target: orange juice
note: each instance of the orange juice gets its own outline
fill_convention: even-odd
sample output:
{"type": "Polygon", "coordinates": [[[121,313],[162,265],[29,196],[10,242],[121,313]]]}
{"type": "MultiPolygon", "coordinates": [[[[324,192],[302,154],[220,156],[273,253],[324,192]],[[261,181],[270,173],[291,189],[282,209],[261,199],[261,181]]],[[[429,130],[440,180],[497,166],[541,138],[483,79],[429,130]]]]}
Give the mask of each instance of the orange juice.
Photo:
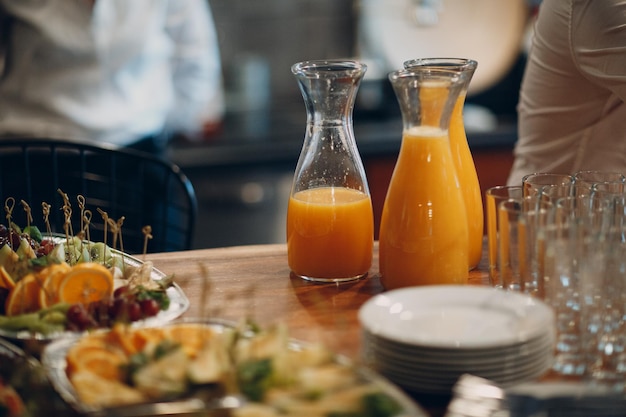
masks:
{"type": "Polygon", "coordinates": [[[366,274],[371,266],[373,251],[373,210],[370,195],[357,190],[339,187],[321,187],[297,192],[291,196],[288,206],[287,225],[288,264],[293,272],[302,277],[317,280],[337,281],[357,278],[366,274]]]}
{"type": "Polygon", "coordinates": [[[466,93],[461,93],[456,102],[451,115],[449,131],[450,141],[450,145],[467,212],[469,241],[469,268],[472,269],[476,267],[480,261],[482,255],[484,219],[482,195],[478,178],[473,158],[468,144],[463,121],[463,110],[466,93]]]}
{"type": "Polygon", "coordinates": [[[468,274],[468,228],[465,205],[455,170],[447,133],[439,128],[423,126],[404,131],[401,148],[388,190],[382,214],[379,241],[381,282],[386,289],[417,285],[440,284],[467,284],[468,274]]]}
{"type": "MultiPolygon", "coordinates": [[[[466,94],[462,92],[457,99],[451,113],[449,129],[449,141],[454,163],[464,200],[467,213],[469,241],[468,253],[470,269],[476,268],[482,256],[484,219],[482,195],[474,162],[467,140],[463,119],[463,110],[466,94]]],[[[448,94],[448,89],[445,83],[430,82],[428,88],[420,89],[420,97],[422,117],[422,125],[438,126],[448,94]]]]}

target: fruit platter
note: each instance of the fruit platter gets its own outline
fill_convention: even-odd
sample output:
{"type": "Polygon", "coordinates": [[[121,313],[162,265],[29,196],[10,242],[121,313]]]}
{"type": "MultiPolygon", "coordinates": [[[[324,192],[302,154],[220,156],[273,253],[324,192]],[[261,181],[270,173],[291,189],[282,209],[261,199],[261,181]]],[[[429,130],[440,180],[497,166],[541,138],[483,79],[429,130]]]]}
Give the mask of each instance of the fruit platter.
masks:
{"type": "Polygon", "coordinates": [[[0,224],[0,336],[8,339],[48,341],[58,338],[65,334],[109,327],[118,321],[149,325],[168,322],[182,315],[189,308],[189,301],[172,276],[167,276],[156,269],[151,264],[112,248],[103,242],[92,242],[75,236],[51,235],[42,236],[37,229],[32,227],[24,231],[15,227],[10,230],[0,224]]]}
{"type": "MultiPolygon", "coordinates": [[[[204,314],[205,310],[200,307],[200,318],[180,317],[190,308],[190,302],[173,275],[167,275],[154,268],[152,262],[124,253],[120,234],[115,234],[112,243],[92,241],[89,237],[89,225],[81,226],[79,234],[67,229],[64,234],[43,233],[29,223],[22,230],[7,215],[9,229],[0,223],[0,348],[6,344],[8,352],[17,352],[21,362],[32,364],[37,385],[30,376],[13,375],[29,368],[7,358],[6,376],[0,371],[0,416],[25,417],[44,415],[125,416],[192,415],[265,416],[426,417],[426,413],[403,392],[378,374],[330,350],[321,343],[305,343],[292,339],[286,325],[279,320],[263,326],[257,325],[248,312],[236,316],[236,322],[226,321],[204,314]]],[[[146,239],[152,231],[145,229],[146,239]]],[[[200,302],[204,306],[204,290],[200,302]]]]}
{"type": "Polygon", "coordinates": [[[190,415],[220,409],[235,417],[256,416],[328,416],[332,415],[374,417],[408,416],[423,417],[424,413],[398,389],[379,376],[334,354],[321,344],[303,344],[291,339],[286,326],[279,323],[262,329],[248,321],[233,323],[216,320],[175,320],[163,326],[130,328],[122,324],[103,330],[51,342],[43,352],[42,363],[57,391],[78,413],[96,415],[157,415],[157,405],[181,415],[190,415]]]}

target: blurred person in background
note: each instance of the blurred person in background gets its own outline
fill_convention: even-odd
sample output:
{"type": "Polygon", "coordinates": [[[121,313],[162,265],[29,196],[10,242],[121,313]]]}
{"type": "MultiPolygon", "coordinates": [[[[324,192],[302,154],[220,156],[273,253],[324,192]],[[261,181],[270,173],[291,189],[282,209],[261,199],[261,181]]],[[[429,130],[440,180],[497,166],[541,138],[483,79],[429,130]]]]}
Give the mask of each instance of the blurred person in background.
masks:
{"type": "Polygon", "coordinates": [[[533,38],[521,87],[518,108],[518,141],[515,147],[515,160],[508,180],[508,184],[521,184],[522,176],[535,172],[573,173],[580,170],[626,171],[626,2],[622,0],[543,0],[539,7],[533,38]]]}
{"type": "Polygon", "coordinates": [[[169,139],[176,133],[191,139],[205,138],[219,129],[224,111],[224,99],[219,48],[208,0],[0,0],[0,136],[19,136],[66,139],[107,143],[162,154],[169,139]]]}

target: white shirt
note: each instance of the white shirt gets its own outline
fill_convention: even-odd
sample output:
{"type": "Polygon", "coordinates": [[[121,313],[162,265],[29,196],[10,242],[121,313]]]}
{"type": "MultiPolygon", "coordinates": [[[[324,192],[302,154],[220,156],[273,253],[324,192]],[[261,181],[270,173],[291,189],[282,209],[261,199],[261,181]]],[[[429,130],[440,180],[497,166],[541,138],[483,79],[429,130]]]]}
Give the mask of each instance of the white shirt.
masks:
{"type": "Polygon", "coordinates": [[[626,0],[544,0],[540,6],[534,30],[534,36],[521,88],[518,108],[519,138],[515,148],[515,161],[508,180],[508,184],[521,184],[522,175],[535,172],[573,173],[580,170],[626,171],[626,0]]]}
{"type": "Polygon", "coordinates": [[[130,144],[143,137],[160,133],[164,130],[194,134],[201,130],[203,122],[214,122],[222,117],[224,109],[220,59],[217,39],[208,2],[204,0],[42,0],[0,0],[0,14],[3,6],[8,15],[13,16],[4,72],[0,78],[0,134],[16,134],[109,142],[120,145],[130,144]]]}

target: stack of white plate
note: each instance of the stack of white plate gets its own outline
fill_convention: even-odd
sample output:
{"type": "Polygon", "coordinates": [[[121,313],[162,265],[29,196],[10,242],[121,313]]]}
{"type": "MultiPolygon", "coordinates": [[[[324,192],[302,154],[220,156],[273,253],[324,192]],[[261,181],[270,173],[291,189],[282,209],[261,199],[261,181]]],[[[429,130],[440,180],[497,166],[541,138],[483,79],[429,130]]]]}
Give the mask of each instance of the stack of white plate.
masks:
{"type": "Polygon", "coordinates": [[[489,379],[504,387],[537,379],[552,367],[555,338],[554,315],[551,309],[541,301],[526,295],[488,287],[447,285],[416,287],[393,290],[376,296],[366,302],[359,311],[359,319],[362,326],[362,356],[366,364],[407,390],[418,393],[448,394],[460,376],[467,373],[489,379]]]}

